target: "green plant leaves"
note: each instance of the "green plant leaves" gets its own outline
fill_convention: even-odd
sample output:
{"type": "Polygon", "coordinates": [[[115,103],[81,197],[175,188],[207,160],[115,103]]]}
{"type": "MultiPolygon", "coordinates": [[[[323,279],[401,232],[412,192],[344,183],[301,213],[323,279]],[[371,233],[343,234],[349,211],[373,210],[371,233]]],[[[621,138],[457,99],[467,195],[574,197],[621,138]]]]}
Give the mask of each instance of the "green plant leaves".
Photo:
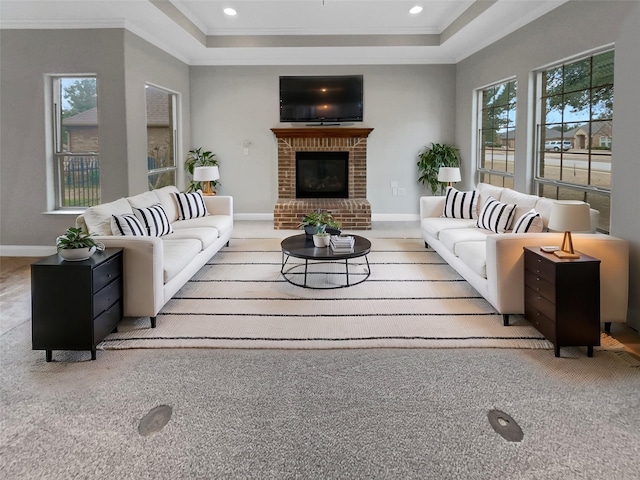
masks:
{"type": "Polygon", "coordinates": [[[426,147],[418,156],[419,160],[417,164],[420,175],[418,181],[424,184],[428,184],[434,196],[440,185],[437,179],[440,167],[459,167],[460,163],[459,151],[458,148],[452,145],[445,144],[431,143],[431,147],[426,147]]]}

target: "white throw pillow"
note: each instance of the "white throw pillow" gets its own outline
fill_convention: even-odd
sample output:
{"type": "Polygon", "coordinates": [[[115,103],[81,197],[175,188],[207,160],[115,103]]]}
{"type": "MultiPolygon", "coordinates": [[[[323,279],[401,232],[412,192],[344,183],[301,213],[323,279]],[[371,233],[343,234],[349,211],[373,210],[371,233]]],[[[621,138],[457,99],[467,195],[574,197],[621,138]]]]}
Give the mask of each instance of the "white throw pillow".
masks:
{"type": "Polygon", "coordinates": [[[177,205],[178,213],[178,220],[182,220],[203,217],[208,214],[201,190],[197,190],[196,192],[190,193],[172,193],[177,205]]]}
{"type": "Polygon", "coordinates": [[[513,233],[538,233],[542,232],[544,228],[543,221],[539,213],[535,209],[531,209],[530,211],[524,214],[519,218],[516,221],[514,225],[513,233]]]}
{"type": "Polygon", "coordinates": [[[506,204],[499,201],[492,197],[489,197],[485,203],[478,218],[477,223],[478,227],[498,233],[504,233],[509,228],[513,218],[516,205],[512,204],[506,204]]]}
{"type": "Polygon", "coordinates": [[[476,190],[463,192],[451,187],[446,187],[445,204],[442,217],[451,218],[471,219],[476,218],[476,207],[478,195],[476,190]]]}
{"type": "Polygon", "coordinates": [[[147,236],[146,230],[138,218],[132,212],[131,214],[113,215],[111,223],[112,234],[119,236],[147,236]]]}
{"type": "Polygon", "coordinates": [[[173,229],[169,221],[166,212],[160,203],[147,208],[134,208],[135,213],[146,229],[148,235],[158,237],[172,233],[173,233],[173,229]]]}

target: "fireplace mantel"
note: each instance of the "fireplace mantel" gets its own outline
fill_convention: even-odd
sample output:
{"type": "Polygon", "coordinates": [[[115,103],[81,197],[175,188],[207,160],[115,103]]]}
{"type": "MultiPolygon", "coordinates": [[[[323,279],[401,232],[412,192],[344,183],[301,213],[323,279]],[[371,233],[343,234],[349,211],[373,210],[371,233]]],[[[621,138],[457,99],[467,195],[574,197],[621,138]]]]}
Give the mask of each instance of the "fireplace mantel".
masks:
{"type": "Polygon", "coordinates": [[[367,138],[373,129],[374,128],[329,127],[325,127],[319,126],[317,127],[295,128],[272,128],[271,130],[277,138],[343,138],[347,137],[352,138],[367,138]]]}

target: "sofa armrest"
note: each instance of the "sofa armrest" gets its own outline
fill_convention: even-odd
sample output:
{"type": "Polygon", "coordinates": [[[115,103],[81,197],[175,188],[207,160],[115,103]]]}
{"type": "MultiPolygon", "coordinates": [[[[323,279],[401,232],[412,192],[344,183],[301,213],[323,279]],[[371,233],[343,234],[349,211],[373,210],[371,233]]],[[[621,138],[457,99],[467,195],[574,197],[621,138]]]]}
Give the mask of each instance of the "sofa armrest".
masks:
{"type": "Polygon", "coordinates": [[[431,217],[441,217],[444,209],[445,201],[445,196],[424,196],[420,198],[420,219],[431,217]]]}
{"type": "Polygon", "coordinates": [[[214,215],[233,215],[233,196],[222,196],[216,195],[214,196],[203,196],[209,214],[214,215]]]}
{"type": "Polygon", "coordinates": [[[164,248],[162,239],[158,237],[112,236],[94,236],[95,240],[104,243],[106,247],[123,248],[123,282],[124,316],[144,316],[155,317],[164,304],[164,291],[163,258],[164,248]]]}
{"type": "MultiPolygon", "coordinates": [[[[561,245],[564,234],[557,233],[510,234],[488,235],[486,245],[486,264],[489,296],[494,299],[501,313],[524,313],[524,246],[561,245]]],[[[628,241],[607,235],[595,234],[572,234],[573,243],[576,250],[600,260],[601,322],[625,322],[627,318],[629,274],[629,250],[628,241]]]]}

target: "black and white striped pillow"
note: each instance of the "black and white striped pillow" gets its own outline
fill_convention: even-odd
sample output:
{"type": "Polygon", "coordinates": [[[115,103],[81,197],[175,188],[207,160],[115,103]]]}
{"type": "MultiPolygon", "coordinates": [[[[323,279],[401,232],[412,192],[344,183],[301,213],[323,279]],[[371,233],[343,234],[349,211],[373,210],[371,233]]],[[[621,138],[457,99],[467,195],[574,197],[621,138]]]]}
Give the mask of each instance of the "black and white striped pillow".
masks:
{"type": "Polygon", "coordinates": [[[483,206],[477,221],[477,227],[492,231],[496,233],[503,233],[508,230],[513,218],[516,206],[515,204],[507,204],[500,202],[493,197],[490,196],[483,206]]]}
{"type": "Polygon", "coordinates": [[[148,236],[145,229],[138,218],[133,214],[122,214],[120,215],[112,215],[111,227],[113,235],[128,236],[148,236]]]}
{"type": "Polygon", "coordinates": [[[515,223],[514,226],[513,233],[539,233],[543,231],[544,227],[543,221],[539,213],[535,209],[531,209],[531,210],[522,215],[515,223]]]}
{"type": "Polygon", "coordinates": [[[476,209],[478,196],[478,192],[476,190],[463,192],[464,191],[459,191],[453,187],[447,187],[445,199],[445,204],[442,217],[451,218],[471,219],[476,218],[476,209]]]}
{"type": "Polygon", "coordinates": [[[153,236],[158,237],[172,233],[173,233],[173,229],[170,223],[166,213],[162,205],[158,203],[152,206],[145,208],[133,208],[136,214],[146,229],[149,236],[153,236]]]}
{"type": "Polygon", "coordinates": [[[202,194],[202,190],[198,190],[193,193],[172,193],[176,201],[178,212],[178,219],[181,220],[203,217],[207,215],[207,211],[202,194]]]}

